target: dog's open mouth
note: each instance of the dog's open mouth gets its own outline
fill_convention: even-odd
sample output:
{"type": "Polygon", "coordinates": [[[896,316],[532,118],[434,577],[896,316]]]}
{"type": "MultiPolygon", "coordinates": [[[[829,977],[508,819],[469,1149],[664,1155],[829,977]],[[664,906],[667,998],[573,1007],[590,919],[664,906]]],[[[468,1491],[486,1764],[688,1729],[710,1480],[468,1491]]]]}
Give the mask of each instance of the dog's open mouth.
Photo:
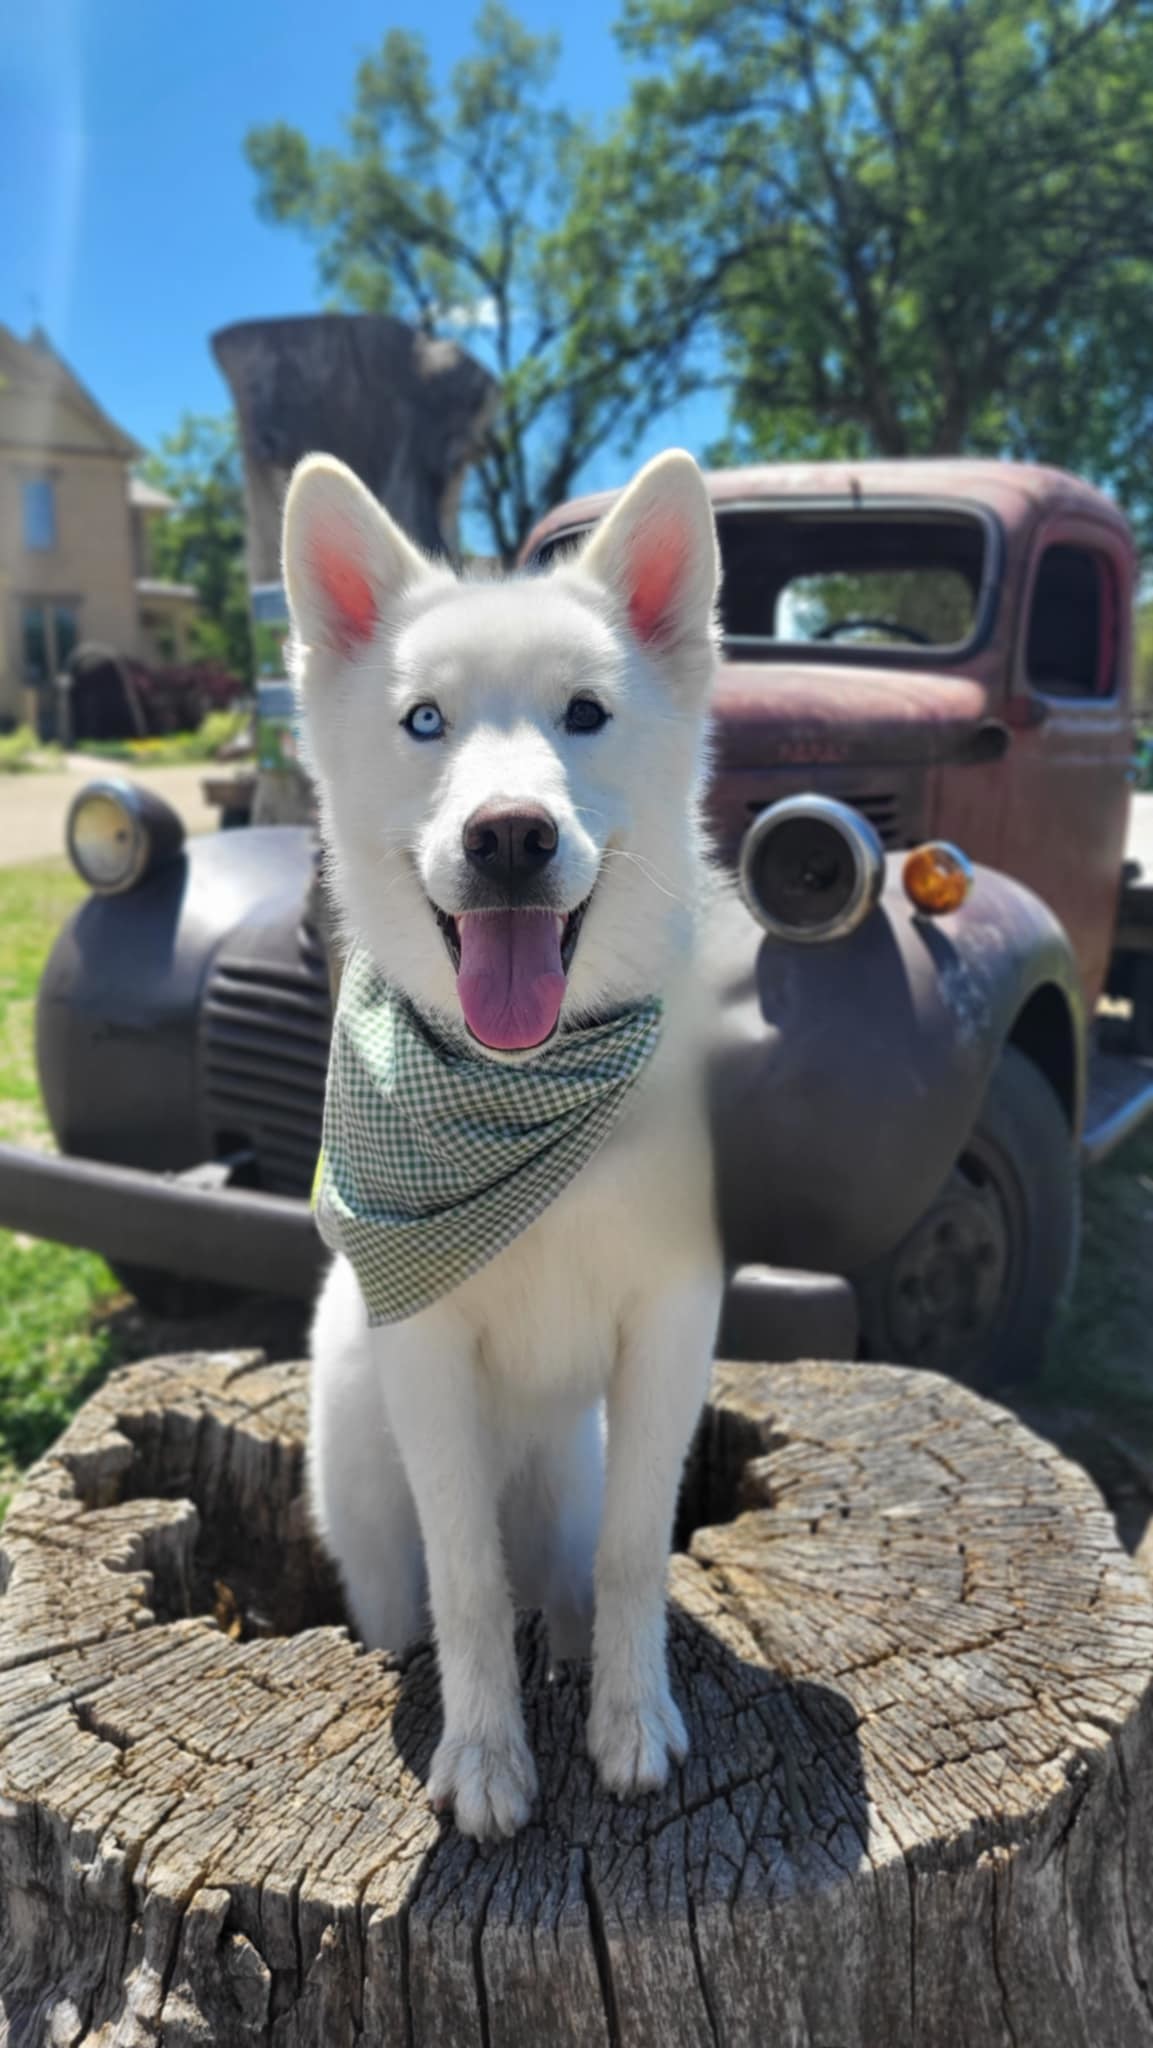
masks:
{"type": "Polygon", "coordinates": [[[567,915],[543,908],[479,910],[452,917],[432,905],[457,977],[457,988],[465,1023],[473,1037],[494,1051],[524,1051],[542,1046],[557,1029],[569,971],[588,904],[588,899],[567,915]]]}

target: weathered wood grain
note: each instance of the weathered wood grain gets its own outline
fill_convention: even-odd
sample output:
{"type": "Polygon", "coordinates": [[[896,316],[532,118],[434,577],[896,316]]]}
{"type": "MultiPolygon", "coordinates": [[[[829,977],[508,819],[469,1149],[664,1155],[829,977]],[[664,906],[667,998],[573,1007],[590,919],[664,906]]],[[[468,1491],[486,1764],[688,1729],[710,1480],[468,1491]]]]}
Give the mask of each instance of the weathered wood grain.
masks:
{"type": "Polygon", "coordinates": [[[223,1353],[155,1361],[111,1380],[28,1478],[3,1528],[0,1612],[0,2041],[128,2048],[342,2048],[352,2043],[475,2048],[658,2048],[1138,2048],[1153,2041],[1153,1604],[1086,1477],[1002,1412],[928,1374],[834,1365],[720,1369],[685,1494],[692,1547],[671,1564],[675,1686],[691,1721],[693,1753],[665,1794],[621,1807],[599,1795],[582,1746],[583,1680],[548,1681],[536,1627],[521,1636],[530,1731],[543,1776],[538,1813],[514,1844],[478,1849],[428,1811],[422,1785],[439,1719],[432,1656],[421,1649],[405,1665],[361,1652],[339,1627],[339,1602],[311,1550],[299,1500],[304,1368],[223,1353]]]}

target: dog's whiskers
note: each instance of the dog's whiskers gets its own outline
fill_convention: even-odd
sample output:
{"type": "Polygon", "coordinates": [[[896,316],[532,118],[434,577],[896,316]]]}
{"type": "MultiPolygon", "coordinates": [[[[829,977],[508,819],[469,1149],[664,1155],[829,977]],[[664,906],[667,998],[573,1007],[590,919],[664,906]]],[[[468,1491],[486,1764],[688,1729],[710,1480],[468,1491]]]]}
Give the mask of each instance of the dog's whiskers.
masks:
{"type": "Polygon", "coordinates": [[[684,908],[685,899],[659,879],[658,872],[653,869],[652,864],[633,851],[619,848],[606,848],[602,856],[603,861],[612,858],[631,861],[650,884],[671,901],[684,908]]]}

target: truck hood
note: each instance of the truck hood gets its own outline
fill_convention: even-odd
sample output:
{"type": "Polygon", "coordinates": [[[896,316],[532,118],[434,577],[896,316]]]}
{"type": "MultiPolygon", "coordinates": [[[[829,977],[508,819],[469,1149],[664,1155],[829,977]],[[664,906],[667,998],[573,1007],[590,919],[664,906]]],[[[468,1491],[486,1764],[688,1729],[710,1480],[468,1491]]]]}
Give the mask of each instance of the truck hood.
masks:
{"type": "Polygon", "coordinates": [[[717,767],[731,769],[814,763],[926,763],[949,759],[962,751],[990,710],[986,687],[970,679],[931,671],[767,661],[762,663],[724,663],[719,674],[713,697],[717,767]]]}

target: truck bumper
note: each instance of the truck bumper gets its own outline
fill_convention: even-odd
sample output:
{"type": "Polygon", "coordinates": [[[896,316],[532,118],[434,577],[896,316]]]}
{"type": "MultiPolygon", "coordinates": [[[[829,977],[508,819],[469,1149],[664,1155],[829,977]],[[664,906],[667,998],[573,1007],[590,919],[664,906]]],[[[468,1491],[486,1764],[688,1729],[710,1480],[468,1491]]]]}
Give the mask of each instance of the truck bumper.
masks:
{"type": "Polygon", "coordinates": [[[40,1154],[0,1143],[0,1226],[96,1251],[109,1260],[233,1286],[246,1291],[304,1298],[314,1296],[326,1256],[307,1203],[228,1187],[206,1188],[189,1178],[171,1177],[96,1161],[40,1154]]]}
{"type": "MultiPolygon", "coordinates": [[[[195,1177],[166,1176],[96,1161],[46,1155],[0,1143],[0,1227],[94,1250],[109,1260],[277,1296],[312,1299],[328,1257],[305,1201],[198,1183],[195,1177]]],[[[853,1358],[857,1345],[857,1305],[851,1284],[836,1276],[748,1264],[730,1276],[718,1336],[718,1356],[762,1362],[789,1361],[800,1357],[853,1358]]]]}

